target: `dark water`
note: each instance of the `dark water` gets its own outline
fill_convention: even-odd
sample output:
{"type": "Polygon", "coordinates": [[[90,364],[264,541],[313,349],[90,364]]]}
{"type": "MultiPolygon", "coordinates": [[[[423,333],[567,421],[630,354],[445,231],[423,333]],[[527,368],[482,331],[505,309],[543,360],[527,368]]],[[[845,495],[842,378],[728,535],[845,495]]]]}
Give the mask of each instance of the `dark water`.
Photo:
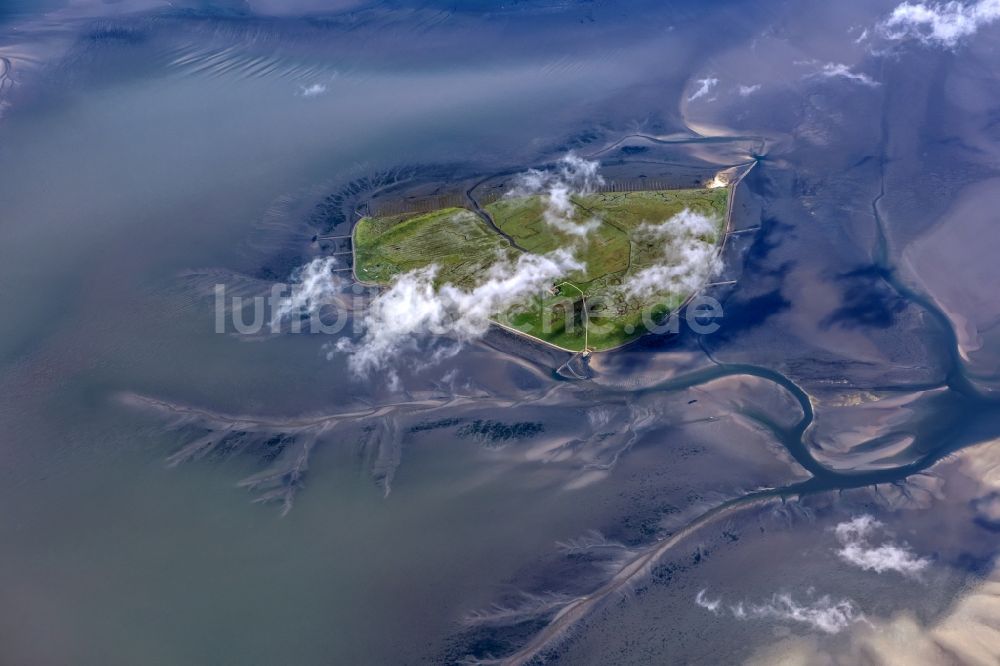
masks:
{"type": "Polygon", "coordinates": [[[990,589],[1000,516],[997,306],[993,232],[997,193],[997,26],[990,23],[956,46],[883,38],[876,29],[895,3],[779,4],[439,3],[50,3],[15,3],[0,9],[0,57],[4,58],[0,136],[0,499],[0,662],[19,664],[313,664],[555,660],[560,663],[709,663],[889,659],[938,664],[944,657],[996,659],[1000,646],[988,628],[1000,608],[990,589]],[[599,162],[608,178],[700,179],[726,167],[751,168],[737,188],[723,274],[709,291],[726,309],[719,332],[652,335],[585,363],[494,331],[435,364],[423,363],[443,340],[393,359],[402,387],[378,373],[358,381],[325,335],[216,333],[213,288],[224,283],[230,295],[261,295],[315,257],[342,251],[359,205],[438,195],[481,197],[499,178],[553,162],[570,150],[599,162]],[[895,569],[852,562],[835,527],[864,514],[884,523],[870,538],[869,558],[897,557],[895,569]]]}

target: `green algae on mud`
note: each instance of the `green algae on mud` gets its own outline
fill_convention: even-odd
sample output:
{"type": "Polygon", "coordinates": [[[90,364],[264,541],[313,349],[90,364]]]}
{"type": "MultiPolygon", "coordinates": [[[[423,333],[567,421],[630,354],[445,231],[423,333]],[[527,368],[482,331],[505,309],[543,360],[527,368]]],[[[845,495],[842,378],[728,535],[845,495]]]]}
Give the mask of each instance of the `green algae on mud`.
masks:
{"type": "Polygon", "coordinates": [[[468,290],[476,286],[487,269],[500,260],[514,260],[525,252],[540,254],[571,247],[586,268],[554,280],[552,293],[542,293],[492,318],[497,324],[569,351],[612,349],[640,336],[647,327],[683,305],[693,292],[664,290],[643,299],[627,298],[620,288],[627,278],[660,262],[657,245],[643,240],[634,233],[642,224],[661,225],[685,209],[717,219],[716,234],[703,240],[718,243],[724,234],[730,188],[599,192],[571,197],[578,216],[600,221],[584,242],[546,223],[544,218],[545,202],[543,196],[504,198],[483,207],[494,227],[471,210],[459,207],[441,208],[429,212],[363,217],[353,231],[354,272],[358,281],[386,286],[403,273],[436,264],[435,285],[451,284],[468,290]]]}

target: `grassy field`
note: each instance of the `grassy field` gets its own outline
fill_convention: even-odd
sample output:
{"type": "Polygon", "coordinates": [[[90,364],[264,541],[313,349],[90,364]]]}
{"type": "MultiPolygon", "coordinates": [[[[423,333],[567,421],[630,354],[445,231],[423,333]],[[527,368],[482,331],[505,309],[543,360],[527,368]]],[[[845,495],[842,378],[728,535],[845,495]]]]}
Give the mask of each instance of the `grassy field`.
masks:
{"type": "MultiPolygon", "coordinates": [[[[644,329],[642,312],[652,312],[655,320],[680,306],[690,294],[661,293],[642,302],[628,301],[618,288],[628,276],[654,263],[660,258],[656,245],[636,239],[632,232],[642,223],[661,224],[684,208],[714,216],[719,220],[719,238],[725,223],[728,188],[599,193],[573,198],[576,220],[600,219],[600,224],[579,247],[576,256],[586,264],[586,272],[563,276],[573,286],[562,286],[556,295],[542,295],[506,313],[497,313],[496,321],[566,349],[584,349],[584,299],[576,288],[586,296],[590,349],[599,350],[615,347],[639,336],[644,329]]],[[[355,273],[361,281],[388,285],[396,275],[434,263],[439,266],[438,284],[449,283],[469,288],[476,284],[484,269],[502,257],[513,259],[521,252],[472,212],[461,208],[449,208],[421,214],[362,218],[354,230],[355,273]]],[[[498,200],[484,208],[497,226],[528,252],[543,254],[561,247],[571,247],[579,240],[548,225],[543,218],[544,202],[540,196],[498,200]]]]}
{"type": "Polygon", "coordinates": [[[362,219],[355,229],[353,238],[355,271],[361,281],[387,285],[396,275],[434,263],[439,266],[438,282],[468,285],[499,256],[515,257],[519,252],[471,211],[461,208],[448,208],[422,214],[362,219]]]}

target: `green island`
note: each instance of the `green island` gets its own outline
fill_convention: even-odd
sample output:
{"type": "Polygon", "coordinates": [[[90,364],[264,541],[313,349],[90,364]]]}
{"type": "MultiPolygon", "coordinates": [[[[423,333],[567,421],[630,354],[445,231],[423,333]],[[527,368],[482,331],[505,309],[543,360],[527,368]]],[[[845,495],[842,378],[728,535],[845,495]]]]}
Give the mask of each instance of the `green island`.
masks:
{"type": "Polygon", "coordinates": [[[491,222],[467,208],[451,207],[426,212],[361,218],[353,230],[354,273],[360,282],[388,287],[399,274],[436,264],[435,286],[449,283],[463,289],[473,289],[493,263],[504,260],[513,261],[524,252],[543,254],[562,248],[575,248],[576,256],[587,268],[553,281],[551,293],[543,293],[492,317],[495,323],[568,351],[601,351],[617,347],[642,335],[643,310],[656,321],[683,305],[692,294],[664,291],[639,300],[625,297],[620,285],[631,275],[662,261],[661,249],[653,239],[634,233],[641,225],[662,225],[685,208],[719,220],[715,235],[704,240],[718,244],[725,231],[730,187],[595,193],[570,197],[579,218],[600,220],[584,244],[544,221],[545,199],[539,195],[500,199],[483,207],[491,222]]]}

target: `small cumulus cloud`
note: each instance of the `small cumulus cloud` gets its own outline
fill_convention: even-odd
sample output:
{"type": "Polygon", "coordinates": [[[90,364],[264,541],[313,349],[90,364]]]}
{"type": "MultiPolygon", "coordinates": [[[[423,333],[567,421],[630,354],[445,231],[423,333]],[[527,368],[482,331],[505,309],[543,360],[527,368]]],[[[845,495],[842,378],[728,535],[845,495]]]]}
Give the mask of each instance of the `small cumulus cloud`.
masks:
{"type": "Polygon", "coordinates": [[[742,97],[747,97],[755,93],[761,89],[761,84],[755,84],[753,85],[740,85],[738,88],[738,94],[742,97]]]}
{"type": "Polygon", "coordinates": [[[699,85],[697,89],[688,97],[688,101],[690,102],[708,95],[711,91],[719,82],[718,78],[708,77],[696,81],[699,85]]]}
{"type": "Polygon", "coordinates": [[[810,77],[833,78],[839,78],[864,85],[870,87],[877,87],[880,83],[863,73],[857,73],[853,71],[846,65],[842,63],[834,63],[830,62],[823,65],[820,70],[810,75],[810,77]]]}
{"type": "Polygon", "coordinates": [[[593,218],[583,221],[576,220],[576,209],[570,197],[594,193],[605,182],[599,171],[599,162],[587,160],[576,155],[572,151],[559,160],[554,170],[544,170],[530,169],[516,177],[514,187],[507,193],[506,197],[513,198],[541,194],[545,202],[544,219],[547,224],[567,234],[582,239],[600,226],[600,220],[593,218]]]}
{"type": "Polygon", "coordinates": [[[979,0],[968,4],[955,1],[940,3],[918,3],[904,2],[896,7],[885,20],[879,24],[879,29],[883,36],[893,40],[914,39],[924,43],[953,47],[966,38],[976,33],[980,28],[1000,20],[1000,0],[979,0]]]}
{"type": "Polygon", "coordinates": [[[315,314],[325,305],[331,304],[344,287],[343,281],[334,275],[333,270],[336,264],[334,257],[320,257],[297,269],[291,275],[289,296],[280,300],[274,313],[274,320],[277,322],[295,315],[315,314]]]}
{"type": "Polygon", "coordinates": [[[717,615],[728,614],[737,620],[768,619],[798,623],[828,634],[837,634],[857,622],[864,622],[865,618],[852,601],[845,599],[835,600],[827,595],[804,601],[796,601],[791,594],[777,593],[759,604],[742,601],[731,604],[725,604],[721,597],[713,600],[708,597],[707,591],[703,589],[696,595],[695,604],[717,615]]]}
{"type": "MultiPolygon", "coordinates": [[[[421,337],[428,335],[446,335],[462,343],[481,337],[488,331],[492,316],[507,310],[549,287],[556,278],[585,268],[567,249],[559,249],[543,255],[523,254],[516,261],[499,260],[490,267],[477,285],[467,288],[448,283],[436,287],[437,266],[433,265],[401,274],[387,290],[375,298],[363,317],[364,335],[358,342],[343,337],[336,343],[335,352],[349,353],[348,366],[357,377],[364,377],[376,371],[385,371],[391,386],[398,384],[398,376],[390,365],[402,351],[416,349],[421,337]]],[[[451,346],[447,353],[457,352],[457,346],[451,346]]],[[[441,359],[430,357],[430,364],[441,359]]]]}
{"type": "Polygon", "coordinates": [[[717,615],[718,615],[722,604],[721,598],[715,599],[709,599],[707,596],[707,589],[702,589],[697,594],[695,598],[695,603],[699,606],[717,615]]]}
{"type": "Polygon", "coordinates": [[[628,298],[642,300],[664,293],[684,293],[697,290],[713,275],[721,270],[723,264],[716,247],[718,219],[685,209],[660,225],[642,224],[631,234],[634,243],[651,245],[657,249],[659,256],[657,263],[637,271],[625,280],[621,288],[628,298]]]}
{"type": "Polygon", "coordinates": [[[872,545],[871,540],[875,533],[883,528],[883,524],[870,515],[866,514],[838,524],[834,529],[836,537],[841,546],[836,552],[843,561],[866,570],[881,573],[892,571],[908,576],[917,576],[930,565],[929,559],[916,556],[907,546],[886,541],[879,545],[872,545]]]}
{"type": "Polygon", "coordinates": [[[308,86],[302,86],[300,89],[300,95],[304,97],[313,97],[324,94],[327,90],[326,86],[320,83],[316,83],[308,86]]]}

